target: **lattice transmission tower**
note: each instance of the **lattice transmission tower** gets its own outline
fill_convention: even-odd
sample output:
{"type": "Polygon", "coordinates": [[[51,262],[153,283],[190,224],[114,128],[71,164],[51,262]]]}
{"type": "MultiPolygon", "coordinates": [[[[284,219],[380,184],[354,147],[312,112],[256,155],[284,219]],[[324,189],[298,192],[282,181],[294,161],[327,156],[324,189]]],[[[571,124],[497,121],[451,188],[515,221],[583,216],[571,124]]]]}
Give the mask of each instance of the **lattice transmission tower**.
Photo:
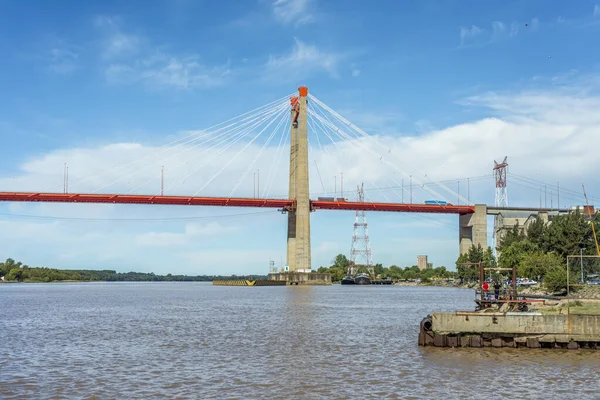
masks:
{"type": "MultiPolygon", "coordinates": [[[[350,269],[349,274],[354,275],[357,271],[357,265],[364,265],[367,269],[370,275],[374,277],[374,272],[372,258],[372,254],[369,240],[367,219],[366,218],[366,212],[357,210],[355,218],[351,251],[350,269]]],[[[364,183],[357,187],[357,202],[364,202],[364,183]]]]}
{"type": "Polygon", "coordinates": [[[505,157],[502,163],[499,163],[494,160],[494,168],[493,168],[496,185],[495,202],[495,207],[508,207],[507,182],[507,157],[505,157]]]}
{"type": "MultiPolygon", "coordinates": [[[[496,185],[495,200],[495,207],[508,207],[507,182],[507,156],[504,157],[503,163],[499,163],[494,160],[494,168],[493,168],[496,185]]],[[[498,233],[499,226],[498,221],[499,216],[495,215],[494,219],[493,242],[494,243],[493,250],[494,257],[498,257],[497,249],[500,243],[499,242],[501,239],[498,233]]]]}

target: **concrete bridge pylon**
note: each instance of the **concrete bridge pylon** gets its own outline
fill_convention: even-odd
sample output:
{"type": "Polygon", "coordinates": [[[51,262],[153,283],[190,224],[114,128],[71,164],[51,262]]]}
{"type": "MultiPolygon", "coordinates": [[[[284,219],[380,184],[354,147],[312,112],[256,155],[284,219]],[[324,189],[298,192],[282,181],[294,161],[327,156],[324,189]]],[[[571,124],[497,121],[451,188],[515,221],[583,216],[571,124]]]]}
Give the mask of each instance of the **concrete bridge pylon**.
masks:
{"type": "Polygon", "coordinates": [[[308,88],[303,86],[298,89],[299,96],[291,98],[290,166],[289,181],[289,198],[296,200],[296,208],[288,213],[287,256],[287,265],[290,272],[311,272],[310,210],[308,158],[307,105],[308,88]]]}

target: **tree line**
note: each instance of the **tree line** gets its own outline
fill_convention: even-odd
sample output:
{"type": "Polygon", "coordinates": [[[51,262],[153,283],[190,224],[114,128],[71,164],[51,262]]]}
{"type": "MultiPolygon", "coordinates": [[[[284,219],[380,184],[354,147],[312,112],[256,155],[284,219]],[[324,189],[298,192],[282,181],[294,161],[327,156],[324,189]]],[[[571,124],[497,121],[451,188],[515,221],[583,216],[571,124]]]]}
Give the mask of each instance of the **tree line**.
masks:
{"type": "MultiPolygon", "coordinates": [[[[491,247],[484,250],[481,246],[472,246],[468,253],[461,255],[457,261],[457,277],[464,281],[476,281],[478,277],[477,267],[464,264],[481,262],[484,267],[516,268],[517,276],[543,282],[548,291],[555,293],[565,290],[567,285],[567,271],[566,266],[567,256],[575,256],[580,254],[592,256],[597,255],[596,244],[590,222],[591,217],[595,226],[600,225],[600,216],[597,212],[592,217],[575,210],[566,214],[554,216],[549,223],[538,217],[525,229],[520,229],[517,224],[505,234],[498,248],[499,256],[498,261],[494,258],[491,247]]],[[[586,259],[585,266],[585,274],[600,273],[600,258],[586,259]]],[[[579,267],[571,264],[569,279],[572,283],[577,283],[579,267]]],[[[510,273],[495,274],[495,279],[510,279],[510,273]]],[[[580,261],[570,257],[571,263],[580,261]]]]}
{"type": "MultiPolygon", "coordinates": [[[[447,270],[444,266],[421,270],[415,265],[402,268],[396,265],[392,265],[388,268],[379,263],[373,266],[376,277],[383,279],[389,279],[401,281],[404,280],[415,280],[420,279],[425,283],[435,279],[447,279],[456,277],[456,272],[447,270]]],[[[338,254],[332,261],[332,265],[328,267],[321,266],[317,271],[321,273],[330,273],[333,282],[339,282],[346,276],[351,262],[344,254],[338,254]]],[[[357,267],[358,273],[367,272],[366,266],[358,265],[357,267]]]]}
{"type": "Polygon", "coordinates": [[[38,267],[30,267],[12,259],[8,258],[5,262],[0,262],[0,277],[4,276],[6,281],[31,282],[48,282],[71,281],[104,281],[108,282],[127,281],[156,281],[160,282],[181,281],[207,281],[227,279],[266,279],[266,276],[251,275],[245,275],[241,276],[235,275],[228,276],[216,275],[201,275],[195,276],[166,274],[168,275],[158,275],[153,273],[131,272],[120,273],[113,270],[66,270],[38,267]]]}

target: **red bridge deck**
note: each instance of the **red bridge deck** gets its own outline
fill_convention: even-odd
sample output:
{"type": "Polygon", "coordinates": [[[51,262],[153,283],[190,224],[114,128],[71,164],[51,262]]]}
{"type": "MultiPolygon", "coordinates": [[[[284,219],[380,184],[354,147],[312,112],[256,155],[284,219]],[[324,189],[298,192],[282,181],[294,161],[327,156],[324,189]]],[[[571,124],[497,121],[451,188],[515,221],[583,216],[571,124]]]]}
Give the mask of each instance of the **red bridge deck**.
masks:
{"type": "MultiPolygon", "coordinates": [[[[69,193],[39,193],[17,192],[0,192],[0,201],[17,202],[44,202],[132,204],[177,205],[206,206],[249,207],[262,208],[277,208],[289,210],[295,208],[295,201],[288,199],[227,198],[215,197],[171,196],[143,195],[99,194],[69,193]]],[[[400,212],[437,213],[456,214],[466,214],[474,212],[474,206],[449,206],[418,204],[382,203],[323,201],[311,201],[313,210],[325,209],[330,210],[354,210],[400,212]]]]}

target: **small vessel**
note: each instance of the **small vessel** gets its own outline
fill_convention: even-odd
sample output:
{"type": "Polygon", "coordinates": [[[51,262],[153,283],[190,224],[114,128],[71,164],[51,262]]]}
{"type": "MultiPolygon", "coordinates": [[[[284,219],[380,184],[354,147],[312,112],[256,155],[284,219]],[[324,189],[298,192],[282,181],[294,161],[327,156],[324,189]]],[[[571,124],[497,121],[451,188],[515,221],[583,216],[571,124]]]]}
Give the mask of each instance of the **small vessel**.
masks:
{"type": "Polygon", "coordinates": [[[356,284],[355,279],[351,275],[347,275],[341,280],[341,284],[344,285],[353,284],[351,285],[356,284]]]}
{"type": "Polygon", "coordinates": [[[365,273],[361,273],[357,275],[354,280],[355,282],[355,284],[364,285],[370,285],[371,283],[370,277],[365,273]]]}

